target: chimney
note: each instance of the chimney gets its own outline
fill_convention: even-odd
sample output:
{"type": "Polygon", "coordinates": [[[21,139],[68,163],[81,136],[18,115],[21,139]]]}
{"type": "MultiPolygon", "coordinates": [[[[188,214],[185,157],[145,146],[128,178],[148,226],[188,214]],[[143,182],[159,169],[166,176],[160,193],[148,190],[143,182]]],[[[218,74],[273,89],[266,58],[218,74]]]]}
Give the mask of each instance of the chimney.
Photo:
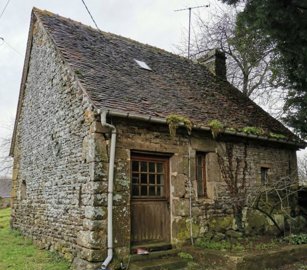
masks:
{"type": "Polygon", "coordinates": [[[216,76],[224,80],[227,80],[226,73],[226,58],[225,53],[224,53],[217,49],[213,49],[203,56],[197,59],[198,63],[199,63],[206,66],[209,70],[211,72],[216,76]]]}

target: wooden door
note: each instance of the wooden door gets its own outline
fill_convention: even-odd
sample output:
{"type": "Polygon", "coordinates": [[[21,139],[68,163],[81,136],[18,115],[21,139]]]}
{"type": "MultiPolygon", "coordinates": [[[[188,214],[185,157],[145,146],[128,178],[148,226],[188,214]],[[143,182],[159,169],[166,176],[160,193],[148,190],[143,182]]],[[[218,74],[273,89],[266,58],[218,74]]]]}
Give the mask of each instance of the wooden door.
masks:
{"type": "Polygon", "coordinates": [[[169,198],[169,162],[168,158],[164,157],[149,156],[133,155],[131,162],[131,239],[132,245],[160,243],[170,242],[170,221],[169,198]]]}

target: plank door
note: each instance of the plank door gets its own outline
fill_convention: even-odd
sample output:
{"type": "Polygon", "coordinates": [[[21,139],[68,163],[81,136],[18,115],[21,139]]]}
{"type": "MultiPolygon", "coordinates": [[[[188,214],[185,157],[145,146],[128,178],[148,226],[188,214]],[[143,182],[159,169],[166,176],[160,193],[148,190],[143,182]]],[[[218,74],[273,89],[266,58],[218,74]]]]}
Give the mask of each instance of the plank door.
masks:
{"type": "Polygon", "coordinates": [[[131,239],[132,245],[149,244],[170,242],[170,220],[169,197],[169,162],[168,158],[164,157],[147,156],[133,155],[131,161],[131,239]]]}

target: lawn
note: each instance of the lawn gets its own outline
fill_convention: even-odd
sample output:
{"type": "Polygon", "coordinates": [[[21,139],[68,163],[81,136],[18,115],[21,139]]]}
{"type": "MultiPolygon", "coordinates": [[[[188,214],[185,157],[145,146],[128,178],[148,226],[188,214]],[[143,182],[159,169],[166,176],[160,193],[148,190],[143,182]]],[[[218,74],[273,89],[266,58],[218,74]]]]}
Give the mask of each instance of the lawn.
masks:
{"type": "Polygon", "coordinates": [[[15,231],[12,231],[9,227],[10,213],[10,209],[9,208],[5,209],[0,209],[0,270],[66,270],[70,269],[70,263],[65,260],[57,255],[53,253],[49,252],[45,250],[41,250],[32,244],[31,240],[25,238],[15,231]]]}

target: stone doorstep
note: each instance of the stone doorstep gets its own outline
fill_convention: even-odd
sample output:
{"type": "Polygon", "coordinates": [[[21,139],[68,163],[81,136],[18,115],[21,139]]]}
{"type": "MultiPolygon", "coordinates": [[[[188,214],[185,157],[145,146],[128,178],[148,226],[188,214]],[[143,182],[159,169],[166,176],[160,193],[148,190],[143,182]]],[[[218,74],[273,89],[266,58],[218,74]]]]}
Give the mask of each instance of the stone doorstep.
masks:
{"type": "Polygon", "coordinates": [[[187,262],[185,260],[181,259],[178,257],[170,257],[168,258],[160,258],[152,260],[148,260],[138,261],[131,263],[129,267],[129,270],[177,270],[183,269],[187,266],[187,262]]]}
{"type": "Polygon", "coordinates": [[[162,270],[160,269],[167,270],[176,270],[183,269],[186,267],[187,263],[186,261],[178,257],[177,255],[179,251],[176,249],[172,249],[170,250],[150,252],[149,254],[143,255],[131,255],[130,262],[129,270],[162,270]]]}
{"type": "Polygon", "coordinates": [[[177,254],[180,252],[176,249],[169,249],[171,250],[160,251],[150,252],[149,254],[139,255],[137,254],[131,255],[130,260],[130,262],[145,261],[157,259],[160,259],[168,257],[177,257],[177,254]]]}
{"type": "Polygon", "coordinates": [[[133,245],[131,248],[131,250],[132,254],[136,253],[138,248],[141,248],[146,250],[150,252],[148,253],[163,251],[167,251],[172,249],[172,245],[168,243],[158,242],[160,243],[155,243],[139,245],[133,245]]]}

